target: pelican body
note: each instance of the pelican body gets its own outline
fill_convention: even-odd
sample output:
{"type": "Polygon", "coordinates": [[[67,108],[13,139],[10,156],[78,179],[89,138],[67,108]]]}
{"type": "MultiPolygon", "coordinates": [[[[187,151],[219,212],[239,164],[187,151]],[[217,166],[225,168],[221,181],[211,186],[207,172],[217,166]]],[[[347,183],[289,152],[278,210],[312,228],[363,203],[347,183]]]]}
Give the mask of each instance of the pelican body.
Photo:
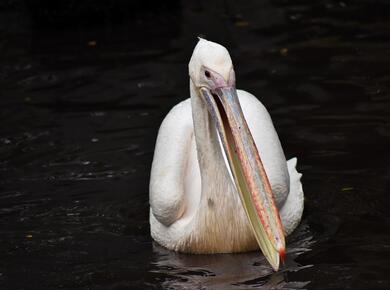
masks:
{"type": "Polygon", "coordinates": [[[154,240],[166,248],[177,251],[196,254],[233,253],[260,249],[270,263],[274,270],[278,270],[285,252],[285,236],[291,233],[299,224],[303,211],[303,193],[300,174],[296,169],[297,158],[286,161],[282,147],[269,114],[260,101],[250,93],[235,88],[235,74],[229,53],[223,46],[201,38],[195,48],[189,64],[190,86],[190,97],[172,108],[162,123],[158,134],[151,171],[150,188],[150,217],[151,235],[154,240]]]}

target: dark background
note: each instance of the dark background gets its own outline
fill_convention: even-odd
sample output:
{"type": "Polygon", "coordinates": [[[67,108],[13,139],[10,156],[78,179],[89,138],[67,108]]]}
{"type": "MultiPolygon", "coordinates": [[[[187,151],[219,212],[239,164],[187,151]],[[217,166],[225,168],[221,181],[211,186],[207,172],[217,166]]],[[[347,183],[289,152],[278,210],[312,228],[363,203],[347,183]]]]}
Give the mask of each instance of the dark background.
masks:
{"type": "Polygon", "coordinates": [[[323,289],[389,289],[390,231],[389,205],[390,201],[390,2],[384,0],[332,1],[328,0],[312,1],[124,1],[57,1],[0,1],[0,289],[245,289],[258,287],[264,289],[292,288],[323,289]],[[198,35],[225,45],[231,53],[237,75],[237,87],[254,93],[269,110],[288,158],[298,156],[298,170],[302,172],[305,195],[305,210],[302,224],[289,240],[286,266],[282,272],[272,273],[258,253],[234,255],[194,256],[168,252],[151,242],[148,221],[148,180],[157,130],[164,116],[173,105],[189,96],[187,65],[198,35]]]}

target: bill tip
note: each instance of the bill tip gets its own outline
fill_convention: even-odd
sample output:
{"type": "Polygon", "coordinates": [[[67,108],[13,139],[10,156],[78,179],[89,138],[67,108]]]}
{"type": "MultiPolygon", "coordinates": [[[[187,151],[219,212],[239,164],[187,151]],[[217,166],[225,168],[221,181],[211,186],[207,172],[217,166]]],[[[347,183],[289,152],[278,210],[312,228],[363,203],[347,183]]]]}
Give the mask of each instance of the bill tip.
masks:
{"type": "Polygon", "coordinates": [[[282,263],[284,262],[285,258],[285,247],[280,247],[279,250],[279,256],[282,263]]]}

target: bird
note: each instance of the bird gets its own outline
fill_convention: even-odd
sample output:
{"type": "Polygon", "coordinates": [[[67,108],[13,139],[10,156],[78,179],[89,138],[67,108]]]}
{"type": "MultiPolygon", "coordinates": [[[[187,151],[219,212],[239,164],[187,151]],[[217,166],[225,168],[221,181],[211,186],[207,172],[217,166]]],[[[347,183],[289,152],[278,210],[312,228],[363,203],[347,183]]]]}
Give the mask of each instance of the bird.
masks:
{"type": "Polygon", "coordinates": [[[199,38],[189,62],[190,98],[186,99],[173,107],[163,120],[158,132],[150,175],[149,194],[150,214],[149,218],[151,238],[166,249],[180,252],[194,254],[236,253],[260,250],[276,272],[282,266],[286,250],[285,239],[299,224],[304,210],[304,196],[300,173],[296,170],[297,158],[293,158],[287,161],[278,136],[269,113],[262,103],[253,95],[243,90],[236,89],[236,79],[232,60],[227,49],[218,43],[199,38]]]}

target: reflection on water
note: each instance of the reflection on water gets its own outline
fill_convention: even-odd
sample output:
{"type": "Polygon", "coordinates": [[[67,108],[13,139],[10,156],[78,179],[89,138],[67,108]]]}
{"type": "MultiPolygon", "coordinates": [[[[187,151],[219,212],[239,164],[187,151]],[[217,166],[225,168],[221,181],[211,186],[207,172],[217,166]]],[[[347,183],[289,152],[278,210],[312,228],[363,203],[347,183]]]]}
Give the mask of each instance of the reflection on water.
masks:
{"type": "Polygon", "coordinates": [[[288,272],[294,272],[313,266],[311,265],[300,265],[294,260],[300,255],[310,250],[310,246],[313,242],[308,228],[303,223],[289,241],[289,246],[284,265],[281,271],[275,273],[262,255],[257,252],[253,252],[237,254],[201,255],[192,255],[176,253],[168,250],[156,244],[153,245],[155,259],[151,273],[158,274],[168,277],[160,283],[162,287],[168,289],[244,289],[261,287],[261,289],[302,289],[311,281],[290,281],[288,277],[288,272]]]}
{"type": "Polygon", "coordinates": [[[0,5],[0,258],[0,289],[7,289],[252,289],[306,288],[311,289],[389,289],[390,171],[390,73],[390,7],[388,1],[267,1],[215,1],[216,10],[208,1],[164,1],[154,6],[144,1],[136,5],[125,1],[114,1],[109,8],[97,3],[95,8],[75,1],[43,7],[38,2],[15,0],[0,5]],[[155,140],[162,119],[172,106],[188,96],[187,64],[199,33],[229,47],[234,61],[238,87],[254,93],[269,109],[287,157],[298,156],[298,170],[302,172],[305,195],[305,210],[302,224],[288,241],[288,251],[284,271],[273,273],[258,253],[204,256],[184,255],[167,251],[152,242],[149,231],[148,181],[155,140]]]}

